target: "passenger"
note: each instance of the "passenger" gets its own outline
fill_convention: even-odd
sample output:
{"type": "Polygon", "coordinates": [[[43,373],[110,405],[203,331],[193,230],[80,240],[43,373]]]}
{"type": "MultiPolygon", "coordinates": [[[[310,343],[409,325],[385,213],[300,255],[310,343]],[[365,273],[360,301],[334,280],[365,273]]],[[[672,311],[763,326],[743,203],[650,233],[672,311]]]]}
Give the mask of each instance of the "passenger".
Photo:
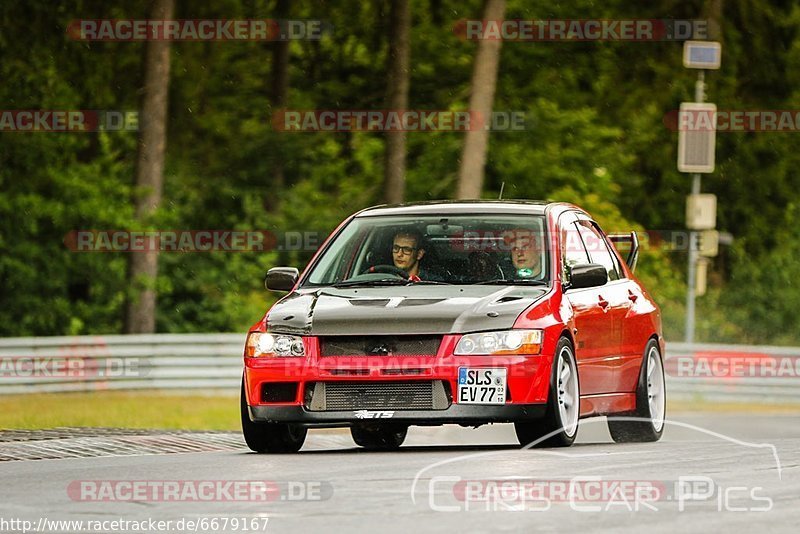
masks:
{"type": "Polygon", "coordinates": [[[513,278],[527,278],[540,279],[544,277],[544,266],[542,263],[542,246],[540,233],[527,229],[517,229],[507,233],[505,237],[505,241],[510,251],[511,262],[514,270],[513,278]]]}

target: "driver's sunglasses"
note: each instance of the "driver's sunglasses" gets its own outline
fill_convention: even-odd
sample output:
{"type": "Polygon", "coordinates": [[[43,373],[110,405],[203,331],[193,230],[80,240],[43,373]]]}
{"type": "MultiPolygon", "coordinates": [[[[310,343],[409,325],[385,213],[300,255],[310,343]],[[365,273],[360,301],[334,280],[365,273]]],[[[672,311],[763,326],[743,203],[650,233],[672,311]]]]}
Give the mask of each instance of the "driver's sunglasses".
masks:
{"type": "Polygon", "coordinates": [[[416,249],[417,251],[416,247],[393,245],[392,251],[396,254],[402,252],[404,256],[405,255],[411,255],[416,249]]]}

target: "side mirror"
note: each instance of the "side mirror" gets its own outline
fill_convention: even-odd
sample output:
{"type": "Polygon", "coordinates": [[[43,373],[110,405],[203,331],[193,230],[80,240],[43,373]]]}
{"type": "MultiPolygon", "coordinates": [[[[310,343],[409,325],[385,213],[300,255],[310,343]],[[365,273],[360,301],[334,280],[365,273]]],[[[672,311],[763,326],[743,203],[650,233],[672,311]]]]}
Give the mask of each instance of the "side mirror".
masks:
{"type": "Polygon", "coordinates": [[[608,273],[605,267],[599,264],[580,264],[572,267],[570,271],[570,288],[572,289],[596,287],[604,285],[608,282],[608,273]]]}
{"type": "Polygon", "coordinates": [[[299,273],[298,269],[291,267],[275,267],[268,270],[265,279],[265,287],[270,290],[275,291],[291,291],[299,277],[299,273]]]}

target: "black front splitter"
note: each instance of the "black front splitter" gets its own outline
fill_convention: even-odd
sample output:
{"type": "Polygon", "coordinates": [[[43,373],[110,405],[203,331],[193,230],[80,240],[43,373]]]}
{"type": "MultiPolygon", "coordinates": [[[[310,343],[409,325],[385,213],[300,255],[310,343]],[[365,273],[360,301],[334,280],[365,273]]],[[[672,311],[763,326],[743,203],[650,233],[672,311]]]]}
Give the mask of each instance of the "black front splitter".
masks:
{"type": "Polygon", "coordinates": [[[410,425],[425,426],[429,425],[460,424],[469,426],[487,423],[506,423],[539,419],[545,415],[546,404],[508,404],[499,406],[483,405],[470,405],[452,404],[449,408],[442,410],[384,410],[308,411],[302,405],[260,406],[248,406],[250,418],[253,422],[274,423],[294,423],[309,426],[329,427],[346,426],[359,423],[399,422],[410,425]]]}

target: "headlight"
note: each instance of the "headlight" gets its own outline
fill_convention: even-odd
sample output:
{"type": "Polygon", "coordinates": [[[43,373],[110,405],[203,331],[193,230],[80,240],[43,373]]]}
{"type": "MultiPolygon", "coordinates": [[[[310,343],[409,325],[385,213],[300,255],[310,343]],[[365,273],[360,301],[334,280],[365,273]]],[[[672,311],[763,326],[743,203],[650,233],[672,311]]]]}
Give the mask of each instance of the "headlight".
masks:
{"type": "Polygon", "coordinates": [[[302,337],[298,336],[279,334],[260,333],[254,332],[248,336],[245,349],[245,357],[300,357],[305,356],[305,351],[302,337]]]}
{"type": "Polygon", "coordinates": [[[463,335],[457,344],[454,355],[533,355],[540,354],[543,337],[543,330],[509,330],[507,331],[499,331],[469,334],[463,335]]]}

